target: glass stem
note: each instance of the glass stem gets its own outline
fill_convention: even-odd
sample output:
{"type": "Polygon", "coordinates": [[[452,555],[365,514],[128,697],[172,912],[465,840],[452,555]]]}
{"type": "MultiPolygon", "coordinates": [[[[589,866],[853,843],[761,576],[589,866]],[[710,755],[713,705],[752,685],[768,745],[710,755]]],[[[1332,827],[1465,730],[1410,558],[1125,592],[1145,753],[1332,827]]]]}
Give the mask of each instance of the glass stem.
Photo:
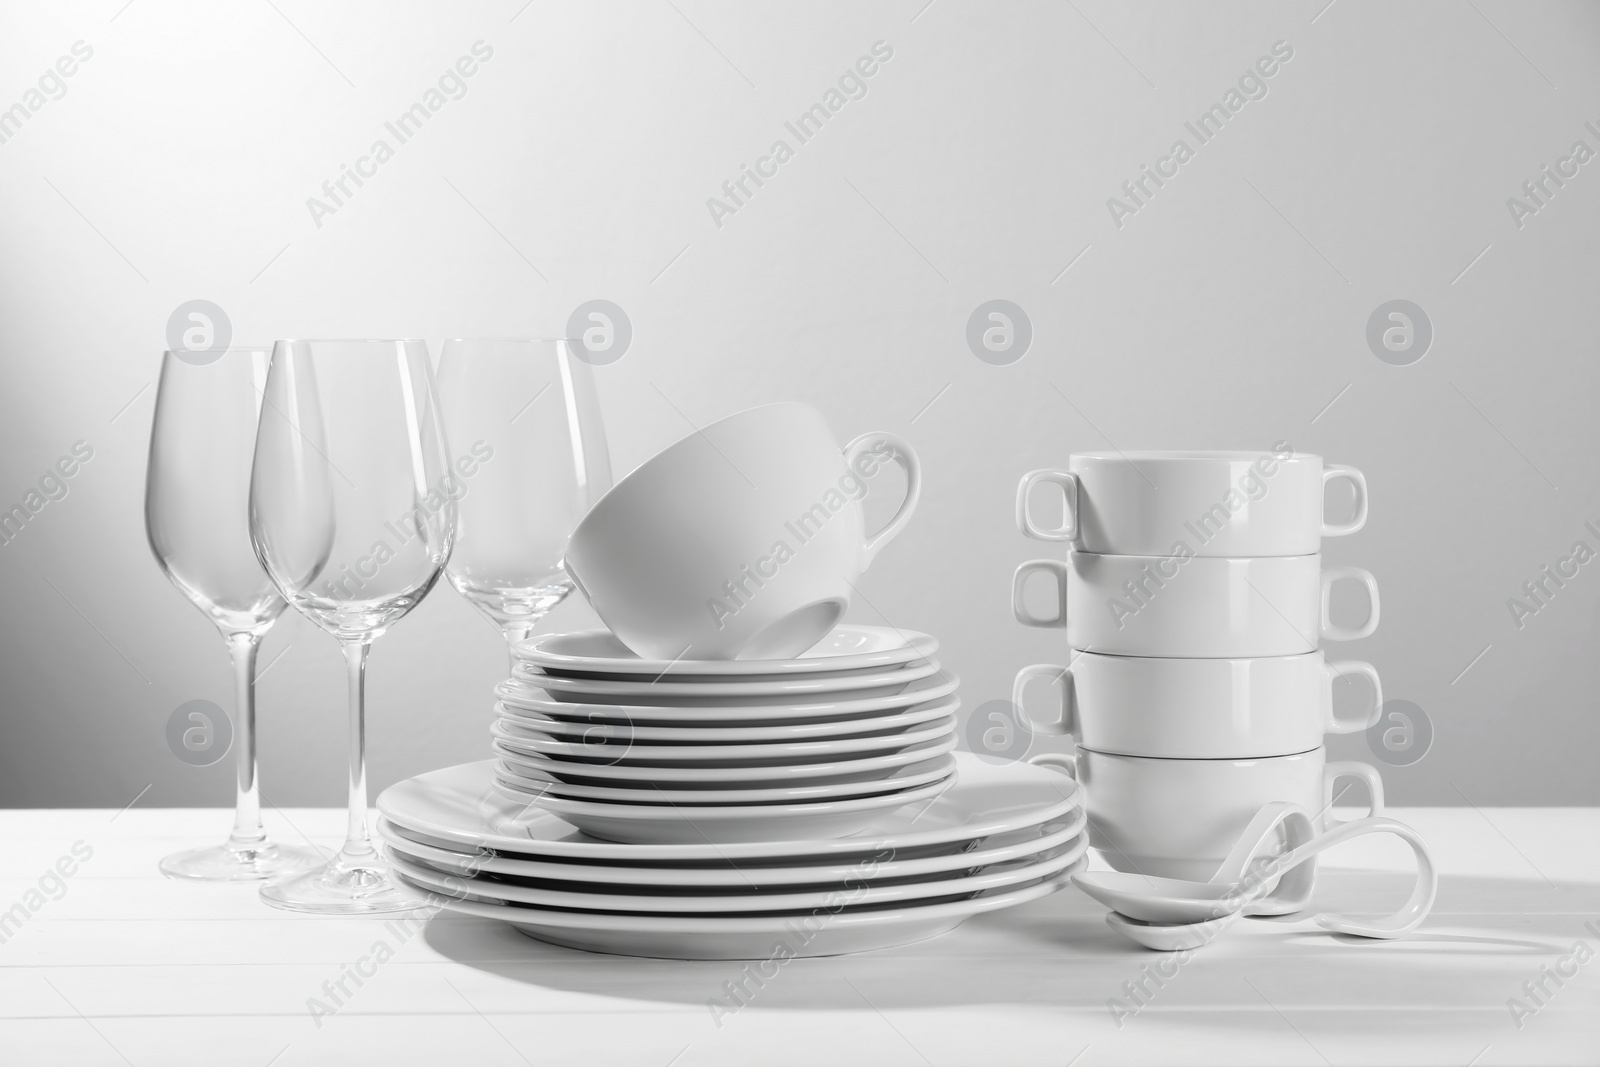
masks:
{"type": "Polygon", "coordinates": [[[508,662],[509,662],[508,677],[515,673],[515,669],[518,662],[514,650],[516,645],[528,638],[535,626],[534,622],[518,622],[504,625],[503,634],[507,642],[508,662]]]}
{"type": "Polygon", "coordinates": [[[227,650],[234,663],[234,755],[238,770],[237,795],[234,801],[234,831],[227,838],[227,845],[235,851],[256,851],[266,844],[268,834],[261,826],[261,791],[256,783],[256,652],[261,646],[261,637],[256,633],[228,633],[227,650]]]}
{"type": "Polygon", "coordinates": [[[227,845],[235,851],[255,851],[264,847],[266,836],[262,825],[257,777],[257,743],[255,709],[255,670],[260,638],[257,634],[242,632],[226,635],[235,676],[235,721],[233,742],[236,752],[236,802],[234,826],[227,845]]]}
{"type": "Polygon", "coordinates": [[[369,863],[375,855],[367,830],[368,799],[365,760],[365,714],[364,699],[365,671],[371,638],[342,641],[342,648],[348,668],[349,715],[349,783],[347,837],[341,852],[341,858],[369,863]]]}

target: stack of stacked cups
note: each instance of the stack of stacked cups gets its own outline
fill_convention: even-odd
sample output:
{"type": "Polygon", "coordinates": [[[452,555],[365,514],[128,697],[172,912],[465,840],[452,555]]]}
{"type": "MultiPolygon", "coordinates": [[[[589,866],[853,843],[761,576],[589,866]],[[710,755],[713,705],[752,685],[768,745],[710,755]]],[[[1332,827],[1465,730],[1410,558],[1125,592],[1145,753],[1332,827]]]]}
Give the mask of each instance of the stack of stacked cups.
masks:
{"type": "Polygon", "coordinates": [[[1366,484],[1360,472],[1278,444],[1271,453],[1219,452],[1073,453],[1067,470],[1031,471],[1019,485],[1016,520],[1027,537],[1070,544],[1068,560],[1032,560],[1017,569],[1013,590],[1014,613],[1025,625],[1065,628],[1072,657],[1067,665],[1036,664],[1018,673],[1013,696],[1019,712],[1039,732],[1072,735],[1078,749],[1067,759],[1085,790],[1092,844],[1115,870],[1208,881],[1259,808],[1271,801],[1289,801],[1304,807],[1321,829],[1328,822],[1337,778],[1364,780],[1374,815],[1383,807],[1381,780],[1367,763],[1326,761],[1324,734],[1362,731],[1378,720],[1383,699],[1377,672],[1365,661],[1327,662],[1318,640],[1346,641],[1371,635],[1379,621],[1378,592],[1373,574],[1358,567],[1321,567],[1320,541],[1360,530],[1367,516],[1366,484]],[[1343,580],[1364,586],[1368,615],[1360,627],[1335,626],[1330,616],[1331,590],[1343,580]],[[1334,715],[1333,682],[1350,674],[1369,682],[1371,704],[1357,717],[1334,715]],[[1039,483],[1057,484],[1066,497],[1063,522],[1041,528],[1030,511],[1030,495],[1039,483]],[[1060,687],[1061,716],[1046,723],[1026,711],[1025,688],[1042,678],[1060,687]],[[1355,491],[1354,517],[1332,524],[1325,519],[1324,484],[1345,479],[1355,491]],[[1041,616],[1024,604],[1024,587],[1038,573],[1052,578],[1057,611],[1041,616]]]}

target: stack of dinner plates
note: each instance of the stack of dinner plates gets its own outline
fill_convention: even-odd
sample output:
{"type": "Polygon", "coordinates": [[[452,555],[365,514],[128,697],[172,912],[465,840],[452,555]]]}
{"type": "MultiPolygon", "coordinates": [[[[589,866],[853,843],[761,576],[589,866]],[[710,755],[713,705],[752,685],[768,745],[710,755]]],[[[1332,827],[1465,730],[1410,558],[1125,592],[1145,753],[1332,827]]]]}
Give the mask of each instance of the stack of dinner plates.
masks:
{"type": "Polygon", "coordinates": [[[660,661],[637,657],[607,630],[544,635],[517,646],[515,674],[497,688],[497,721],[492,725],[493,785],[511,800],[534,804],[593,836],[615,842],[673,845],[773,842],[839,837],[859,832],[881,817],[909,803],[933,801],[955,782],[957,679],[941,670],[932,636],[882,627],[842,625],[802,655],[791,659],[660,661]]]}
{"type": "MultiPolygon", "coordinates": [[[[915,786],[900,793],[898,803],[873,813],[855,836],[688,843],[626,844],[596,840],[532,800],[503,788],[504,773],[494,760],[443,768],[396,784],[378,798],[380,834],[395,877],[450,911],[504,921],[536,939],[585,950],[666,958],[753,959],[827,955],[907,944],[948,931],[973,915],[1030,902],[1060,889],[1083,864],[1084,816],[1076,783],[1056,771],[1026,764],[994,765],[966,752],[953,757],[959,780],[935,795],[915,786]]],[[[702,729],[758,729],[710,724],[702,729]]]]}

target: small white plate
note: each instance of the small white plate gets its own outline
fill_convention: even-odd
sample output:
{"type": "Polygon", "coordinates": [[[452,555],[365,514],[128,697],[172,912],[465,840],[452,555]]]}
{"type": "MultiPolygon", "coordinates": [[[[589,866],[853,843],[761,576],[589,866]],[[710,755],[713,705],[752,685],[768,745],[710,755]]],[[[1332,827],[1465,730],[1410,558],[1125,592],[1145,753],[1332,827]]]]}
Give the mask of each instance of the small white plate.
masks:
{"type": "MultiPolygon", "coordinates": [[[[376,831],[390,850],[467,878],[482,872],[559,882],[600,882],[619,887],[737,887],[756,892],[783,886],[831,884],[859,874],[862,860],[798,866],[776,866],[767,861],[731,862],[712,867],[591,865],[575,860],[550,861],[522,859],[485,850],[465,852],[426,841],[380,818],[376,831]]],[[[985,839],[977,849],[946,846],[947,850],[933,855],[884,860],[874,865],[874,878],[882,879],[941,876],[956,871],[980,872],[992,865],[1037,855],[1067,844],[1082,833],[1086,820],[1081,806],[1054,823],[985,839]]]]}
{"type": "Polygon", "coordinates": [[[743,788],[663,789],[654,783],[643,783],[630,786],[591,786],[529,779],[514,765],[502,760],[496,761],[496,776],[502,786],[534,799],[548,794],[560,799],[653,804],[753,804],[790,803],[867,796],[922,786],[947,777],[954,768],[954,759],[948,754],[941,759],[899,768],[879,779],[866,782],[840,782],[743,788]]]}
{"type": "Polygon", "coordinates": [[[931,803],[911,803],[883,814],[854,839],[676,845],[615,844],[587,838],[557,816],[499,794],[493,785],[493,761],[486,760],[438,769],[394,784],[377,796],[377,807],[395,826],[441,841],[511,853],[524,858],[624,862],[725,862],[730,860],[768,858],[808,862],[803,857],[834,857],[893,849],[898,855],[924,847],[978,840],[1056,821],[1079,804],[1078,784],[1061,772],[1025,763],[993,764],[971,753],[957,753],[958,783],[931,803]]]}
{"type": "Polygon", "coordinates": [[[956,730],[955,715],[948,715],[894,735],[747,744],[707,745],[677,745],[632,741],[626,738],[585,743],[552,740],[538,732],[502,719],[491,724],[490,735],[505,747],[519,753],[544,755],[572,761],[578,769],[596,762],[606,765],[648,766],[660,765],[713,767],[781,763],[816,763],[858,755],[899,751],[920,743],[940,740],[956,730]]]}
{"type": "Polygon", "coordinates": [[[742,917],[633,915],[599,912],[561,912],[527,906],[433,897],[442,907],[453,912],[512,923],[519,931],[538,940],[586,951],[670,959],[773,959],[782,945],[784,957],[817,957],[892,947],[921,941],[949,931],[973,915],[1018,906],[1049,896],[1069,884],[1071,874],[1086,865],[1082,858],[1068,870],[1030,886],[980,893],[968,900],[920,906],[813,911],[742,917]]]}
{"type": "Polygon", "coordinates": [[[932,761],[955,750],[959,739],[952,733],[940,739],[882,755],[867,755],[826,762],[703,767],[693,766],[641,766],[595,763],[576,763],[543,755],[520,752],[497,740],[491,742],[491,752],[516,767],[522,776],[534,779],[600,785],[635,783],[668,785],[685,788],[714,788],[724,784],[731,788],[750,788],[802,781],[814,784],[824,781],[859,782],[880,780],[900,768],[932,761]]]}
{"type": "Polygon", "coordinates": [[[914,682],[892,694],[873,696],[806,697],[757,705],[744,704],[667,706],[614,703],[576,703],[552,698],[546,691],[514,677],[498,684],[494,692],[503,703],[566,721],[586,724],[616,722],[640,725],[703,726],[770,726],[778,724],[813,723],[860,718],[911,707],[949,696],[957,690],[960,678],[946,671],[914,682]]]}
{"type": "Polygon", "coordinates": [[[612,842],[691,845],[836,838],[855,834],[870,825],[878,815],[910,804],[934,800],[954,783],[955,772],[947,777],[923,786],[884,795],[812,802],[742,805],[635,804],[565,800],[547,794],[534,799],[508,789],[496,778],[496,788],[517,799],[527,799],[591,836],[612,842]]]}
{"type": "Polygon", "coordinates": [[[799,658],[772,660],[671,661],[640,658],[607,629],[539,635],[514,646],[514,654],[520,661],[554,674],[577,676],[667,677],[689,681],[734,677],[761,678],[882,668],[932,656],[940,644],[929,634],[883,627],[846,624],[837,627],[799,658]]]}
{"type": "Polygon", "coordinates": [[[883,696],[899,694],[910,683],[936,674],[941,667],[937,658],[914,661],[903,666],[825,677],[796,676],[761,680],[734,677],[717,681],[681,682],[669,678],[660,680],[566,678],[547,674],[519,665],[513,670],[513,677],[545,691],[556,700],[580,703],[610,703],[625,702],[674,707],[707,703],[717,706],[770,703],[791,703],[802,697],[846,696],[883,696]]]}
{"type": "Polygon", "coordinates": [[[859,718],[796,724],[792,723],[764,726],[635,725],[625,722],[575,722],[558,719],[501,702],[495,706],[507,726],[536,732],[552,740],[591,743],[626,739],[638,742],[716,744],[798,741],[893,734],[938,719],[959,709],[959,700],[951,698],[859,718]]]}
{"type": "Polygon", "coordinates": [[[658,892],[616,892],[597,888],[582,890],[462,876],[438,871],[387,848],[388,863],[412,881],[447,897],[473,897],[505,903],[575,910],[643,912],[657,914],[692,914],[735,915],[748,912],[799,911],[830,908],[842,898],[851,906],[884,906],[1007,888],[1051,877],[1074,865],[1087,849],[1087,840],[1082,835],[1044,854],[996,865],[981,873],[947,872],[942,876],[898,884],[880,885],[872,856],[855,866],[854,872],[832,885],[824,884],[775,892],[726,892],[702,888],[665,888],[658,892]]]}

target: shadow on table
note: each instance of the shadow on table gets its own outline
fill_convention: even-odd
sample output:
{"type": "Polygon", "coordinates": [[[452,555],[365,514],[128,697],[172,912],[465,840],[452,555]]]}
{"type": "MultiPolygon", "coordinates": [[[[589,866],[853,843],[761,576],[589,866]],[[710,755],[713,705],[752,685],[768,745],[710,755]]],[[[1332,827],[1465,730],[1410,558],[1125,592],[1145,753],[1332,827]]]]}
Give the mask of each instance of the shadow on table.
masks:
{"type": "MultiPolygon", "coordinates": [[[[636,1001],[699,1006],[728,998],[730,988],[742,985],[763,1008],[877,1010],[982,1004],[1102,1005],[1148,965],[1173,957],[1135,947],[1106,927],[1103,908],[1071,889],[1030,905],[974,918],[954,932],[909,946],[843,956],[790,960],[761,974],[746,961],[678,961],[588,953],[546,944],[492,920],[445,915],[430,921],[424,935],[429,945],[451,961],[519,982],[550,989],[636,1001]]],[[[1194,955],[1190,965],[1210,974],[1197,987],[1246,974],[1259,983],[1303,979],[1310,961],[1321,982],[1338,982],[1342,974],[1355,983],[1375,952],[1418,959],[1485,955],[1543,957],[1569,949],[1582,930],[1576,915],[1600,912],[1600,886],[1555,887],[1519,880],[1471,877],[1442,880],[1436,912],[1416,935],[1405,940],[1379,941],[1325,933],[1308,918],[1245,923],[1194,955]]],[[[1334,869],[1321,876],[1313,910],[1379,914],[1399,906],[1410,891],[1410,877],[1396,872],[1334,869]]],[[[1499,975],[1492,976],[1491,1002],[1504,999],[1499,975]]]]}

